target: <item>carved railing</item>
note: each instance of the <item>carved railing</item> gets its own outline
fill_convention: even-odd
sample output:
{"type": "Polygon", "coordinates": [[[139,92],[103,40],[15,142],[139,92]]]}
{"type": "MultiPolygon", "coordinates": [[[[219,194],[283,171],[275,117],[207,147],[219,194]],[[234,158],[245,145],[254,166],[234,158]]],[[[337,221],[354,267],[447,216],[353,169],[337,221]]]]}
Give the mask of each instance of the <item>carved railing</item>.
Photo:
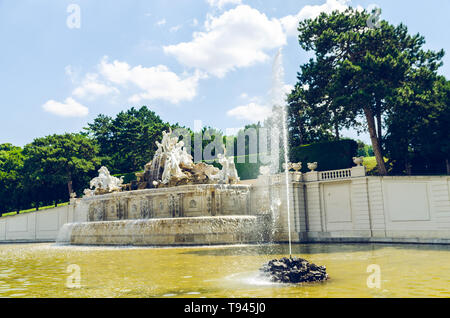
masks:
{"type": "Polygon", "coordinates": [[[319,172],[319,180],[327,180],[344,179],[351,178],[352,176],[351,169],[343,169],[341,170],[336,170],[319,172]]]}

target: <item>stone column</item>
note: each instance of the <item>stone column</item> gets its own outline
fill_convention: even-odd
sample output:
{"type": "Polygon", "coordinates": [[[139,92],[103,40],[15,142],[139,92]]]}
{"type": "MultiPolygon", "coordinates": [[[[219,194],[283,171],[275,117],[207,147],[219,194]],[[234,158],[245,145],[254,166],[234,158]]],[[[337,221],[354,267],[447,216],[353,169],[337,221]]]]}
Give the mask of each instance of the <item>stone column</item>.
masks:
{"type": "Polygon", "coordinates": [[[353,213],[354,219],[354,223],[353,227],[354,233],[353,235],[357,237],[372,237],[370,216],[369,207],[369,198],[368,193],[367,178],[359,178],[353,179],[352,177],[351,186],[351,205],[353,213]]]}
{"type": "MultiPolygon", "coordinates": [[[[308,236],[316,237],[324,231],[323,224],[321,207],[320,186],[318,181],[305,182],[306,214],[307,224],[308,236]]],[[[309,177],[312,179],[310,173],[309,177]]],[[[318,172],[313,172],[316,174],[318,172]]]]}
{"type": "Polygon", "coordinates": [[[367,177],[367,184],[369,200],[369,209],[371,224],[372,237],[377,238],[386,238],[386,224],[384,206],[383,192],[382,185],[382,177],[367,177]]]}
{"type": "Polygon", "coordinates": [[[318,181],[319,179],[319,172],[315,171],[311,171],[304,174],[304,181],[309,182],[318,181]]]}
{"type": "Polygon", "coordinates": [[[303,196],[297,192],[302,188],[297,186],[295,181],[299,177],[293,173],[289,173],[288,187],[286,187],[286,177],[285,172],[272,176],[272,183],[270,187],[272,192],[271,202],[274,208],[275,216],[275,225],[274,240],[280,242],[288,242],[289,236],[288,215],[289,219],[291,234],[291,238],[292,242],[299,242],[299,222],[301,218],[299,208],[299,197],[303,196]],[[289,191],[289,197],[288,199],[286,191],[289,191]],[[287,200],[289,200],[289,214],[288,211],[288,205],[287,200]]]}

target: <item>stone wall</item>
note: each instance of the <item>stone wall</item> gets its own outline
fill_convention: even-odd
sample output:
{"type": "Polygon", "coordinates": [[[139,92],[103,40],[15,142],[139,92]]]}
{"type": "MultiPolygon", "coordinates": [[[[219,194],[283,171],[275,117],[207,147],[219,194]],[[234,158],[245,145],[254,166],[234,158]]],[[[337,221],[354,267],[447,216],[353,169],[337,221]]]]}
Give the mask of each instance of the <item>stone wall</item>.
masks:
{"type": "Polygon", "coordinates": [[[0,217],[0,242],[40,242],[55,241],[60,228],[66,223],[79,222],[83,222],[87,220],[87,213],[86,206],[80,201],[72,201],[71,205],[63,206],[51,209],[41,211],[26,213],[12,216],[0,217]]]}
{"type": "MultiPolygon", "coordinates": [[[[450,243],[450,176],[365,177],[364,175],[320,179],[320,174],[314,173],[301,175],[301,182],[291,182],[291,205],[294,215],[291,221],[296,225],[295,229],[299,242],[385,242],[450,243]],[[300,202],[303,197],[304,207],[300,202]]],[[[287,226],[286,215],[286,199],[281,195],[280,224],[278,237],[280,241],[286,241],[287,226]]],[[[274,189],[278,187],[287,188],[281,183],[273,182],[269,187],[274,189]]]]}
{"type": "Polygon", "coordinates": [[[172,218],[229,215],[248,215],[252,214],[250,203],[250,185],[206,185],[189,185],[167,188],[138,190],[134,191],[113,193],[100,196],[89,197],[82,200],[88,208],[88,221],[109,221],[133,219],[172,218]]]}

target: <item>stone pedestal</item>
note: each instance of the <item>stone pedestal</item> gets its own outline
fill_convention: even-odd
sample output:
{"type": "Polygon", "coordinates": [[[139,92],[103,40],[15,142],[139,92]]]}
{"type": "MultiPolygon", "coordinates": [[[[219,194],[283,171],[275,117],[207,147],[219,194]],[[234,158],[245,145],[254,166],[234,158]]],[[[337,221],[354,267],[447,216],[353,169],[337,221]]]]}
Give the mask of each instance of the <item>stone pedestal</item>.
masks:
{"type": "Polygon", "coordinates": [[[356,166],[351,168],[351,174],[352,178],[357,177],[364,177],[366,175],[366,171],[365,166],[356,166]]]}
{"type": "Polygon", "coordinates": [[[311,172],[307,172],[304,176],[304,181],[309,182],[314,181],[318,181],[319,179],[319,172],[315,171],[309,171],[311,172]]]}

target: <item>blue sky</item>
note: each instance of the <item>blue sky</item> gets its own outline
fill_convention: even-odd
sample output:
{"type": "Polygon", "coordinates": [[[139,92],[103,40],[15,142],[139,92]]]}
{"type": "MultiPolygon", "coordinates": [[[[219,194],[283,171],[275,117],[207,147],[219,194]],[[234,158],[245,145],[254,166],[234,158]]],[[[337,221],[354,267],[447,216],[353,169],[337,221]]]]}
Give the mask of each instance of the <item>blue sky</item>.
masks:
{"type": "MultiPolygon", "coordinates": [[[[450,19],[446,18],[450,10],[450,0],[415,1],[303,0],[170,0],[94,0],[0,0],[0,143],[8,142],[22,146],[35,138],[55,133],[78,132],[99,114],[114,115],[133,106],[147,105],[165,120],[193,128],[195,120],[201,120],[203,124],[221,129],[242,127],[267,115],[273,57],[281,46],[283,50],[286,85],[294,85],[299,65],[307,61],[308,55],[300,49],[297,41],[295,27],[299,19],[312,16],[322,11],[349,6],[366,8],[373,3],[383,8],[382,18],[396,24],[404,22],[412,33],[419,32],[425,36],[427,49],[450,51],[450,19]],[[78,28],[77,11],[68,10],[74,3],[79,10],[80,23],[78,28]]],[[[450,70],[447,55],[440,72],[448,77],[450,70]]],[[[356,137],[355,132],[349,131],[346,136],[356,137]]],[[[368,141],[367,136],[359,136],[363,140],[368,141]]]]}

